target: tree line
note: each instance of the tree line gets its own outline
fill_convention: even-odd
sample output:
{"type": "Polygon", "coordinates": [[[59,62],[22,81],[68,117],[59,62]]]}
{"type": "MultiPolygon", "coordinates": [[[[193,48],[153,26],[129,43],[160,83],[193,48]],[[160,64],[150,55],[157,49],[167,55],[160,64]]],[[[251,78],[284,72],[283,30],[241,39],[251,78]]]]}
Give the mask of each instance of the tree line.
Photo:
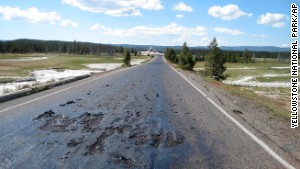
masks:
{"type": "MultiPolygon", "coordinates": [[[[82,42],[77,42],[75,39],[73,42],[67,41],[53,41],[49,40],[47,41],[41,40],[21,39],[17,39],[19,40],[4,41],[0,41],[0,53],[20,53],[24,54],[29,53],[52,53],[80,55],[109,55],[111,56],[120,54],[121,55],[124,53],[125,49],[121,46],[116,46],[98,43],[82,42]]],[[[137,55],[139,51],[136,51],[138,50],[132,48],[131,51],[134,55],[137,55]]]]}
{"type": "MultiPolygon", "coordinates": [[[[258,51],[250,51],[247,49],[243,50],[245,51],[239,51],[223,50],[221,51],[225,58],[226,62],[233,63],[248,63],[255,62],[255,59],[258,58],[267,59],[271,58],[276,59],[281,62],[284,61],[288,61],[290,58],[290,52],[278,52],[258,51]]],[[[201,49],[193,48],[192,47],[191,52],[195,57],[196,61],[203,61],[205,60],[205,56],[211,51],[208,49],[201,49]]]]}
{"type": "Polygon", "coordinates": [[[290,57],[290,52],[271,52],[249,51],[246,49],[243,51],[235,51],[221,50],[215,37],[209,44],[207,49],[199,49],[195,48],[189,49],[185,41],[183,45],[180,50],[172,48],[166,48],[164,55],[166,59],[175,64],[178,64],[180,68],[189,70],[193,70],[193,68],[198,61],[205,61],[205,70],[200,72],[204,74],[204,75],[212,77],[217,80],[224,80],[229,76],[224,74],[226,70],[225,64],[226,62],[233,63],[243,63],[247,64],[256,62],[256,58],[264,58],[259,60],[265,62],[267,58],[272,58],[280,62],[289,61],[290,57]]]}
{"type": "Polygon", "coordinates": [[[166,48],[164,55],[166,59],[175,64],[178,64],[180,68],[188,70],[192,70],[196,63],[195,57],[193,57],[191,52],[190,51],[189,47],[188,47],[186,42],[185,41],[182,47],[179,51],[180,52],[176,52],[176,50],[172,48],[166,48]]]}
{"type": "MultiPolygon", "coordinates": [[[[227,78],[227,75],[223,75],[226,69],[225,64],[226,60],[223,53],[222,52],[218,45],[216,38],[214,38],[210,43],[206,52],[206,54],[204,58],[205,62],[205,69],[203,73],[204,75],[212,77],[217,80],[223,80],[227,78]]],[[[178,64],[180,68],[188,70],[193,70],[194,67],[197,61],[195,56],[192,55],[192,53],[188,47],[186,42],[184,42],[184,43],[180,50],[178,51],[172,48],[166,48],[164,55],[166,59],[175,64],[178,64]]]]}

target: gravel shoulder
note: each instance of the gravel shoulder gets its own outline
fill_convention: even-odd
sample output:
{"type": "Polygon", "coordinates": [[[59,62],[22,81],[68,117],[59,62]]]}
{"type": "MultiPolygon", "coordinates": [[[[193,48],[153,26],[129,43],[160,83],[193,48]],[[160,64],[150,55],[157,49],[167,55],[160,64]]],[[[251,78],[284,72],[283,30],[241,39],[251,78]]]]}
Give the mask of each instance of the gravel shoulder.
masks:
{"type": "Polygon", "coordinates": [[[261,138],[280,154],[288,158],[292,161],[299,163],[300,161],[300,128],[292,129],[290,127],[290,122],[277,116],[273,114],[265,107],[256,104],[251,101],[244,98],[240,96],[235,95],[226,91],[219,87],[207,81],[202,77],[193,72],[176,69],[180,72],[210,98],[227,112],[249,129],[250,131],[254,133],[261,138]]]}

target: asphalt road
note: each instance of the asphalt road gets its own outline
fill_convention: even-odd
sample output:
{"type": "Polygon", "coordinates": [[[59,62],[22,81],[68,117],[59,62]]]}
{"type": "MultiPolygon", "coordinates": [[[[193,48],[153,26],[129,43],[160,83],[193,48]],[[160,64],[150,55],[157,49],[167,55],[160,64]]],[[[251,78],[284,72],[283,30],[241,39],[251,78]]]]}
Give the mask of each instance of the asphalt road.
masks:
{"type": "Polygon", "coordinates": [[[26,97],[0,104],[0,168],[131,168],[246,168],[285,168],[282,163],[251,138],[235,124],[204,96],[165,63],[162,56],[158,56],[146,64],[100,76],[93,77],[26,97]]]}

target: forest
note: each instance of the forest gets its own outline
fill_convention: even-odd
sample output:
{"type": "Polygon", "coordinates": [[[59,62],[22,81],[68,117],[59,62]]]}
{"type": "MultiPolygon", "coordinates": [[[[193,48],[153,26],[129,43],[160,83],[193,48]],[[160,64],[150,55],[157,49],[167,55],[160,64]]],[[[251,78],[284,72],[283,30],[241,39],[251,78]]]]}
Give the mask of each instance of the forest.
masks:
{"type": "Polygon", "coordinates": [[[23,39],[22,39],[17,40],[5,41],[0,41],[0,53],[23,53],[21,54],[30,53],[59,53],[78,55],[114,55],[118,53],[123,53],[123,47],[116,46],[98,43],[82,42],[77,42],[75,39],[73,42],[61,41],[51,41],[23,39]]]}
{"type": "MultiPolygon", "coordinates": [[[[136,53],[141,51],[145,51],[149,49],[149,45],[112,45],[97,43],[86,42],[70,41],[43,40],[22,39],[17,39],[19,40],[0,41],[0,53],[19,53],[23,54],[32,53],[56,53],[60,54],[81,55],[107,55],[111,56],[123,54],[124,50],[128,48],[132,53],[136,53]]],[[[276,59],[279,61],[288,61],[290,57],[290,52],[282,51],[278,52],[270,51],[248,51],[247,49],[243,51],[229,50],[222,50],[222,54],[226,57],[226,62],[237,63],[245,62],[245,57],[250,62],[255,60],[255,58],[264,58],[262,59],[271,58],[276,59]]],[[[205,56],[209,53],[208,48],[202,47],[191,47],[190,50],[191,54],[195,57],[196,61],[204,61],[205,56]]],[[[159,51],[168,47],[164,46],[155,46],[155,49],[159,51]]],[[[180,52],[180,47],[175,48],[177,54],[181,53],[180,52]]]]}

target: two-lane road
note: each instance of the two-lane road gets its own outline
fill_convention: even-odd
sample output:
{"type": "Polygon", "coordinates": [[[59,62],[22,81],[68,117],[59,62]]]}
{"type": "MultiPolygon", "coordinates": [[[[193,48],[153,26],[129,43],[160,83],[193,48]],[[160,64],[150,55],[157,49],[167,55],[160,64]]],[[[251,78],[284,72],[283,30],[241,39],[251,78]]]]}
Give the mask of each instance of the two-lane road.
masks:
{"type": "Polygon", "coordinates": [[[261,140],[255,141],[219,109],[183,78],[165,63],[162,56],[158,56],[148,63],[100,77],[94,77],[29,96],[0,104],[0,168],[140,168],[283,168],[292,166],[280,157],[279,159],[274,155],[262,147],[261,140]]]}

